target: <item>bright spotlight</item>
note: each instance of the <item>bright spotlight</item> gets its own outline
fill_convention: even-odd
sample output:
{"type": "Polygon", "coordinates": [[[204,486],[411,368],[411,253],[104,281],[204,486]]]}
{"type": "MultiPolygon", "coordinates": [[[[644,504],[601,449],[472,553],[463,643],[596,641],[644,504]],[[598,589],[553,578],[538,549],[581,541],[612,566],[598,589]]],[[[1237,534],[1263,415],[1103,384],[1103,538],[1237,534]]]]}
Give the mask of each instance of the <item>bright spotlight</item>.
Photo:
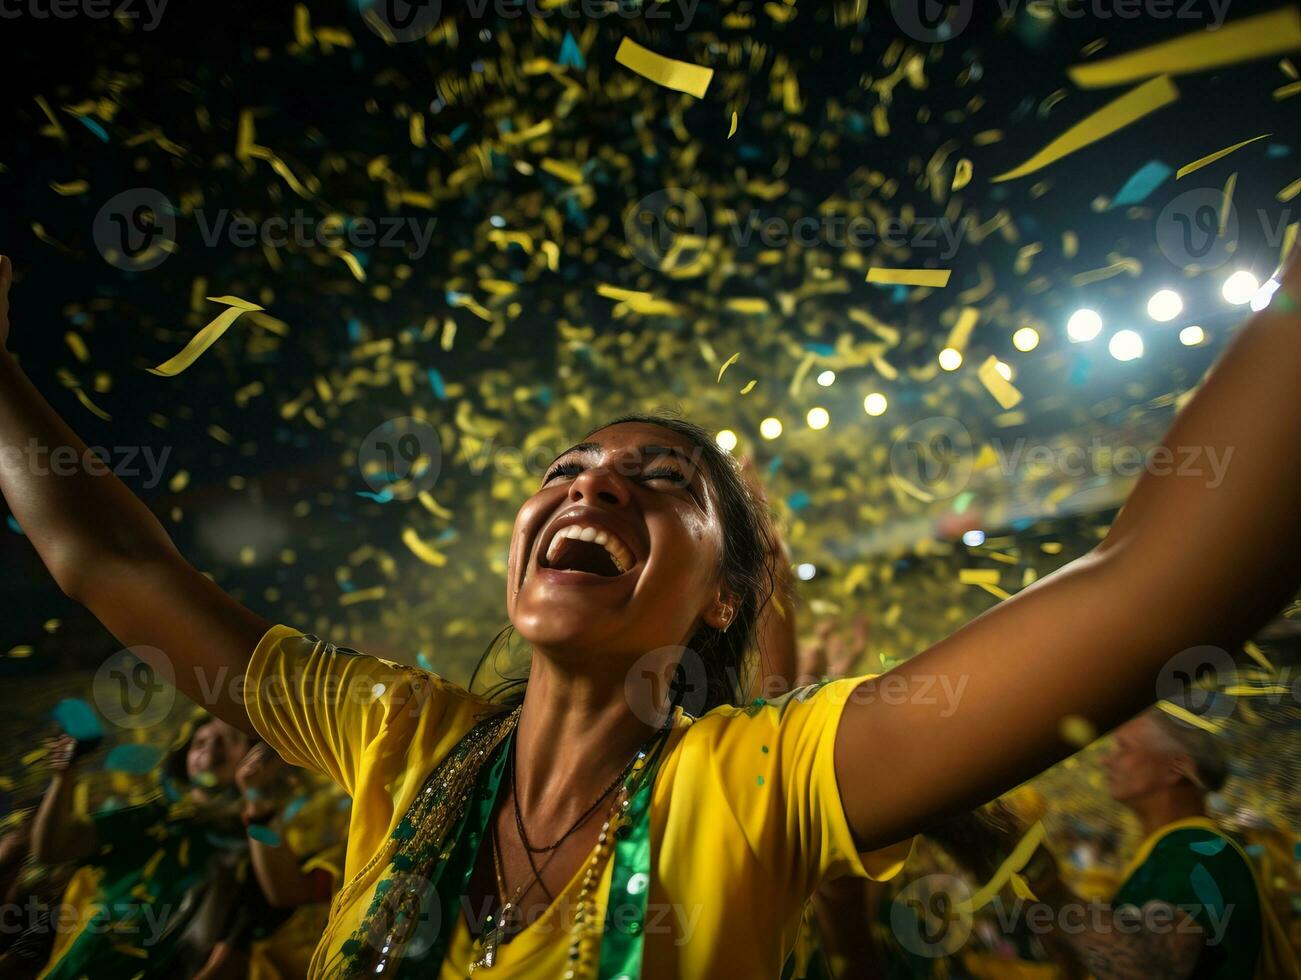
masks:
{"type": "Polygon", "coordinates": [[[832,370],[828,369],[821,372],[817,377],[817,383],[824,387],[829,387],[834,384],[836,377],[836,373],[832,370]]]}
{"type": "Polygon", "coordinates": [[[782,433],[783,429],[783,425],[781,421],[774,417],[770,417],[763,420],[760,425],[760,432],[763,438],[770,440],[778,438],[782,433]]]}
{"type": "Polygon", "coordinates": [[[1226,279],[1222,288],[1222,295],[1227,302],[1234,305],[1241,305],[1250,303],[1260,288],[1260,284],[1257,278],[1249,271],[1241,270],[1232,274],[1226,279]]]}
{"type": "Polygon", "coordinates": [[[1018,329],[1013,335],[1012,340],[1013,344],[1018,351],[1027,352],[1034,350],[1038,345],[1040,341],[1040,336],[1037,330],[1029,326],[1018,329]]]}
{"type": "Polygon", "coordinates": [[[874,392],[867,395],[864,400],[864,410],[869,416],[878,417],[885,413],[888,406],[888,402],[886,396],[878,392],[874,392]]]}
{"type": "Polygon", "coordinates": [[[938,358],[940,366],[943,370],[950,371],[957,370],[961,365],[963,361],[962,353],[953,348],[947,347],[940,351],[938,358]]]}
{"type": "Polygon", "coordinates": [[[1179,339],[1182,344],[1186,346],[1197,346],[1203,343],[1205,339],[1205,333],[1202,327],[1197,325],[1192,325],[1182,329],[1179,334],[1179,339]]]}
{"type": "Polygon", "coordinates": [[[808,581],[812,579],[816,576],[817,572],[816,566],[811,563],[802,563],[797,566],[796,571],[798,578],[803,581],[808,581]]]}
{"type": "Polygon", "coordinates": [[[1147,311],[1150,317],[1159,322],[1168,322],[1176,318],[1183,311],[1183,301],[1178,293],[1169,289],[1162,289],[1153,295],[1147,304],[1147,311]]]}
{"type": "Polygon", "coordinates": [[[738,443],[738,436],[733,430],[725,429],[718,432],[716,436],[716,442],[724,451],[729,452],[733,451],[736,447],[738,443]]]}
{"type": "Polygon", "coordinates": [[[1131,330],[1121,330],[1111,337],[1108,347],[1110,354],[1119,361],[1130,361],[1141,357],[1144,351],[1143,341],[1139,334],[1131,330]]]}
{"type": "Polygon", "coordinates": [[[964,544],[970,547],[976,547],[982,545],[986,539],[986,535],[982,530],[976,529],[965,531],[962,536],[962,540],[964,544]]]}
{"type": "Polygon", "coordinates": [[[826,428],[830,420],[829,412],[825,408],[819,407],[813,407],[807,414],[807,423],[811,429],[820,430],[826,428]]]}
{"type": "Polygon", "coordinates": [[[1100,315],[1092,309],[1082,308],[1072,314],[1067,323],[1068,338],[1073,342],[1080,343],[1091,341],[1099,335],[1103,326],[1103,321],[1100,315]]]}

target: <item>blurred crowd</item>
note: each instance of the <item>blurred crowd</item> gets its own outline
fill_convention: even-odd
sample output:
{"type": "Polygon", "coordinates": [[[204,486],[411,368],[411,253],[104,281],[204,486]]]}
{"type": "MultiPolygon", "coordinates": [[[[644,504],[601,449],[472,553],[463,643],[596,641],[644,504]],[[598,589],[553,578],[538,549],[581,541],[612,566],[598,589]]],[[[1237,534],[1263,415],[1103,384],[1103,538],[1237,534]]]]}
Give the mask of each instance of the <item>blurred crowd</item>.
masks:
{"type": "MultiPolygon", "coordinates": [[[[1190,976],[1237,977],[1244,957],[1257,961],[1256,977],[1294,977],[1301,944],[1301,849],[1295,831],[1245,807],[1229,808],[1219,792],[1233,771],[1217,738],[1166,716],[1158,707],[1115,732],[1092,775],[1081,767],[1072,779],[1096,778],[1138,824],[1141,844],[1128,843],[1119,825],[1069,813],[1069,804],[1028,787],[916,839],[904,869],[886,882],[846,877],[824,883],[812,901],[787,975],[815,978],[1066,978],[1087,976],[1067,929],[1037,927],[1030,906],[1050,907],[1059,928],[1078,903],[1079,935],[1105,939],[1115,908],[1191,889],[1188,907],[1207,905],[1200,923],[1221,947],[1190,976]],[[1046,825],[1049,866],[1009,876],[1001,866],[1032,827],[1046,825]],[[992,898],[972,899],[992,887],[992,898]]],[[[33,762],[49,772],[44,792],[15,804],[0,826],[0,978],[250,978],[277,980],[304,977],[334,894],[343,885],[349,800],[333,783],[283,763],[266,744],[197,710],[175,730],[168,752],[149,771],[105,779],[102,737],[54,734],[33,762]]],[[[833,677],[880,672],[891,665],[872,658],[871,622],[823,616],[794,648],[765,666],[764,684],[800,686],[833,677]]]]}

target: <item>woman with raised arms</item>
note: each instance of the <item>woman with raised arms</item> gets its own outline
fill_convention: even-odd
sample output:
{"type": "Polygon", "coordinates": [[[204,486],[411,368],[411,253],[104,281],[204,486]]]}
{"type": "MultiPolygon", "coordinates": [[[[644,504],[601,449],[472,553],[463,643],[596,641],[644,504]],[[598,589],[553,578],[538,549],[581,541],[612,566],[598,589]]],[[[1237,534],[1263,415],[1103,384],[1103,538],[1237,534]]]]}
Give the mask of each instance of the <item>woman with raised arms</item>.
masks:
{"type": "MultiPolygon", "coordinates": [[[[515,518],[505,596],[510,623],[532,650],[531,671],[520,702],[481,699],[430,673],[369,657],[261,619],[187,564],[149,510],[105,468],[64,476],[14,463],[28,443],[86,448],[37,393],[10,353],[0,353],[0,484],[9,506],[63,591],[86,605],[123,644],[162,651],[155,666],[213,714],[266,739],[287,761],[326,772],[354,798],[345,879],[313,961],[312,976],[562,977],[778,977],[805,902],[822,877],[873,872],[862,858],[1023,781],[1073,751],[1060,737],[1063,719],[1078,715],[1105,731],[1152,702],[1162,665],[1188,647],[1240,643],[1293,595],[1301,572],[1301,316],[1301,265],[1293,261],[1270,308],[1252,316],[1175,422],[1163,445],[1178,460],[1189,446],[1231,460],[1220,483],[1168,466],[1143,474],[1107,536],[1093,551],[1007,600],[877,680],[842,679],[767,702],[738,704],[738,681],[771,585],[771,530],[736,466],[700,428],[669,418],[636,418],[603,425],[558,458],[515,518]],[[963,692],[956,709],[937,698],[873,697],[873,685],[931,686],[938,676],[963,692]],[[245,674],[244,694],[215,678],[245,674]]],[[[1109,976],[1163,976],[1178,930],[1109,958],[1109,976]]],[[[7,339],[11,262],[0,260],[0,347],[7,339]]]]}

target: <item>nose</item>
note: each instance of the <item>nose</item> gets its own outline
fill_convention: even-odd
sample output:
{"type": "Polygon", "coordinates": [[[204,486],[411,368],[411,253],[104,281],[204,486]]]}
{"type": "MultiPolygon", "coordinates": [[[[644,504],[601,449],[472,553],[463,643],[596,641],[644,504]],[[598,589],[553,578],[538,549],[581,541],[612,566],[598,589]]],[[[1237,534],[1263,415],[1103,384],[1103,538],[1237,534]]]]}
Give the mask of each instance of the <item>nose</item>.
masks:
{"type": "Polygon", "coordinates": [[[628,478],[616,472],[609,466],[589,467],[572,480],[569,488],[568,497],[571,502],[592,504],[597,503],[615,507],[627,506],[631,498],[628,482],[628,478]]]}

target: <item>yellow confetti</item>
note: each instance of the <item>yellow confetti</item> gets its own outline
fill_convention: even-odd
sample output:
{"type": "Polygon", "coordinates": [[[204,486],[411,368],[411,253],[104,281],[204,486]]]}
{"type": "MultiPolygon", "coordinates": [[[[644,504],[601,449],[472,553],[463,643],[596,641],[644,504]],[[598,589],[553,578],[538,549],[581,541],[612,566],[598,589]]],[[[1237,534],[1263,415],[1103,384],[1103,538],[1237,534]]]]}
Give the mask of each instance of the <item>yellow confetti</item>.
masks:
{"type": "Polygon", "coordinates": [[[1119,85],[1154,76],[1184,74],[1286,52],[1301,47],[1301,16],[1293,4],[1276,11],[1239,20],[1213,31],[1201,30],[1127,54],[1086,65],[1075,66],[1067,72],[1072,81],[1082,89],[1119,85]]]}
{"type": "Polygon", "coordinates": [[[1210,721],[1176,704],[1166,701],[1160,701],[1157,706],[1175,718],[1214,734],[1218,734],[1221,730],[1221,726],[1210,721]]]}
{"type": "Polygon", "coordinates": [[[730,127],[727,136],[728,140],[736,133],[738,125],[738,118],[737,113],[733,110],[731,117],[730,127]]]}
{"type": "Polygon", "coordinates": [[[713,76],[713,69],[667,58],[645,48],[629,38],[623,38],[614,59],[632,71],[664,87],[689,94],[697,98],[703,98],[713,76]]]}
{"type": "Polygon", "coordinates": [[[1232,202],[1237,180],[1237,172],[1233,172],[1227,180],[1222,193],[1222,203],[1218,230],[1218,234],[1222,237],[1225,233],[1228,220],[1232,213],[1232,202]]]}
{"type": "Polygon", "coordinates": [[[1267,133],[1250,139],[1245,140],[1206,156],[1182,167],[1177,171],[1176,179],[1180,179],[1187,175],[1196,171],[1217,161],[1241,148],[1263,139],[1269,138],[1272,134],[1267,133]]]}
{"type": "Polygon", "coordinates": [[[980,381],[1004,410],[1011,409],[1021,402],[1022,394],[997,370],[998,359],[991,354],[981,365],[977,373],[980,381]]]}
{"type": "Polygon", "coordinates": [[[571,163],[557,160],[550,158],[544,158],[540,165],[543,170],[573,185],[579,185],[585,182],[583,174],[580,168],[571,163]]]}
{"type": "Polygon", "coordinates": [[[6,656],[17,659],[21,659],[30,657],[34,651],[33,647],[29,645],[19,645],[13,647],[7,652],[6,656]]]}
{"type": "Polygon", "coordinates": [[[370,588],[357,590],[342,594],[339,601],[341,606],[349,606],[368,601],[376,601],[384,598],[386,594],[386,589],[383,585],[370,588]]]}
{"type": "Polygon", "coordinates": [[[751,379],[738,393],[742,395],[747,395],[753,390],[757,383],[757,379],[751,379]]]}
{"type": "Polygon", "coordinates": [[[955,350],[960,353],[965,351],[970,336],[972,331],[979,321],[979,311],[973,307],[966,307],[962,311],[956,323],[950,332],[946,346],[955,350]]]}
{"type": "Polygon", "coordinates": [[[955,192],[964,188],[970,183],[973,175],[973,165],[971,160],[962,157],[957,163],[954,178],[952,183],[951,190],[955,192]]]}
{"type": "Polygon", "coordinates": [[[992,179],[995,183],[1015,179],[1037,171],[1054,162],[1110,135],[1178,99],[1178,89],[1168,76],[1162,75],[1126,93],[1070,128],[1023,164],[992,179]]]}
{"type": "Polygon", "coordinates": [[[1060,728],[1060,733],[1063,740],[1078,748],[1082,748],[1088,745],[1097,738],[1097,729],[1089,720],[1077,715],[1071,715],[1063,718],[1060,728]]]}
{"type": "Polygon", "coordinates": [[[737,352],[730,357],[723,363],[718,372],[716,380],[716,383],[721,382],[723,375],[730,366],[738,361],[740,356],[740,352],[737,352]]]}
{"type": "Polygon", "coordinates": [[[49,185],[55,192],[61,196],[74,196],[86,193],[89,189],[89,185],[87,181],[83,179],[60,183],[51,181],[49,185]]]}
{"type": "Polygon", "coordinates": [[[65,336],[65,341],[76,358],[83,363],[89,360],[89,352],[82,337],[74,332],[69,331],[65,336]]]}
{"type": "Polygon", "coordinates": [[[222,336],[226,331],[244,312],[261,311],[263,307],[232,296],[206,297],[209,301],[226,304],[230,307],[198,332],[181,352],[154,368],[149,369],[150,373],[165,377],[175,376],[188,368],[222,336]]]}
{"type": "Polygon", "coordinates": [[[407,527],[402,533],[401,539],[411,552],[423,562],[436,567],[442,567],[446,565],[448,560],[446,556],[422,540],[414,528],[407,527]]]}
{"type": "Polygon", "coordinates": [[[893,284],[939,288],[947,287],[951,274],[951,270],[911,269],[892,269],[877,267],[871,267],[865,280],[870,283],[893,284]]]}

